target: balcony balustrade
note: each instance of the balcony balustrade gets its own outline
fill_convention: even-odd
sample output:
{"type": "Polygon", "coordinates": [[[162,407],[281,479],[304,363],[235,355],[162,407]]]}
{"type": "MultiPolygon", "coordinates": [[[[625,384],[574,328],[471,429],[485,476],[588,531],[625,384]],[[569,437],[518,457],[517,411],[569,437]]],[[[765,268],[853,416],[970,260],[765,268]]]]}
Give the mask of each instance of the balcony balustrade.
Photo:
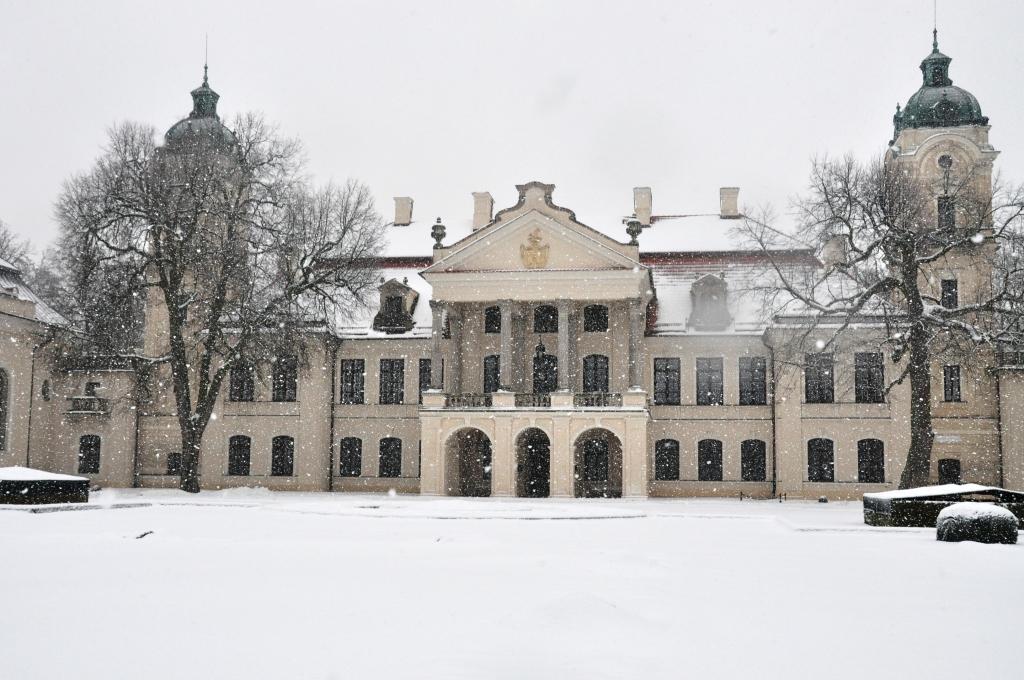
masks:
{"type": "Polygon", "coordinates": [[[446,395],[446,400],[445,404],[447,408],[490,408],[492,405],[492,394],[470,394],[452,394],[446,395]]]}
{"type": "Polygon", "coordinates": [[[515,406],[518,408],[549,408],[551,405],[551,399],[550,394],[542,393],[543,394],[525,393],[515,393],[515,406]]]}
{"type": "Polygon", "coordinates": [[[582,408],[607,407],[622,407],[623,403],[622,395],[619,393],[597,392],[591,392],[587,393],[574,394],[573,404],[575,407],[582,408]]]}
{"type": "Polygon", "coordinates": [[[110,412],[109,401],[107,398],[92,396],[76,396],[67,398],[70,402],[70,407],[67,413],[78,414],[107,414],[110,412]]]}

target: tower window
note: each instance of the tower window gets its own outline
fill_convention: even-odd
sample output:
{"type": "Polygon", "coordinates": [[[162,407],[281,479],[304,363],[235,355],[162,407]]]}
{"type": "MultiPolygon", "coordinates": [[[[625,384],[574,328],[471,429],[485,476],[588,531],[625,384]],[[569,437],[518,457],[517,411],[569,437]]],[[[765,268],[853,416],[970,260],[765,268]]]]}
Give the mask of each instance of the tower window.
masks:
{"type": "Polygon", "coordinates": [[[951,230],[955,228],[955,206],[953,197],[949,196],[940,196],[937,200],[937,208],[938,228],[941,230],[951,230]]]}
{"type": "Polygon", "coordinates": [[[558,331],[558,311],[556,307],[549,305],[542,305],[534,309],[534,333],[554,333],[558,331]]]}
{"type": "Polygon", "coordinates": [[[584,332],[606,332],[608,329],[608,308],[603,305],[589,305],[584,308],[584,332]]]}
{"type": "Polygon", "coordinates": [[[961,388],[961,374],[959,365],[946,365],[943,370],[944,378],[944,401],[949,402],[958,402],[962,401],[961,388]]]}
{"type": "Polygon", "coordinates": [[[499,306],[492,306],[486,308],[484,312],[484,332],[490,334],[496,334],[501,332],[502,325],[501,310],[499,306]]]}
{"type": "Polygon", "coordinates": [[[941,281],[941,306],[947,309],[956,309],[958,306],[958,281],[955,279],[945,279],[941,281]]]}

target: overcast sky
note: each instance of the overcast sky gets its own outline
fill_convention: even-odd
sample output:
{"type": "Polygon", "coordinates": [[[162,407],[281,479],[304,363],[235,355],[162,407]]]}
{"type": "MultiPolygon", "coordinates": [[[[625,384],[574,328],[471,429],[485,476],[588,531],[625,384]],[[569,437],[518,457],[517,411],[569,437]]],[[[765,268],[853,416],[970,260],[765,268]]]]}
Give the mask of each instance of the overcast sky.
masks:
{"type": "MultiPolygon", "coordinates": [[[[189,91],[201,82],[204,34],[209,33],[210,83],[219,93],[222,118],[247,110],[259,110],[305,144],[311,176],[318,182],[356,177],[371,185],[382,213],[392,215],[392,196],[412,195],[418,220],[441,216],[450,223],[471,219],[473,191],[491,191],[499,209],[515,202],[515,184],[535,179],[556,184],[555,202],[574,209],[583,222],[632,211],[632,186],[652,186],[656,213],[717,211],[717,187],[738,184],[743,206],[780,205],[803,189],[812,155],[852,152],[865,157],[882,152],[892,133],[891,115],[921,84],[918,65],[931,49],[932,0],[780,0],[512,2],[187,2],[45,2],[0,0],[0,37],[3,145],[0,149],[0,218],[42,248],[57,234],[51,207],[65,177],[88,168],[100,152],[110,124],[129,119],[153,124],[161,133],[191,110],[189,91]]],[[[997,165],[1008,178],[1024,182],[1023,2],[1016,0],[943,1],[939,3],[940,48],[953,58],[951,78],[976,95],[993,126],[991,141],[1003,153],[997,165]]]]}

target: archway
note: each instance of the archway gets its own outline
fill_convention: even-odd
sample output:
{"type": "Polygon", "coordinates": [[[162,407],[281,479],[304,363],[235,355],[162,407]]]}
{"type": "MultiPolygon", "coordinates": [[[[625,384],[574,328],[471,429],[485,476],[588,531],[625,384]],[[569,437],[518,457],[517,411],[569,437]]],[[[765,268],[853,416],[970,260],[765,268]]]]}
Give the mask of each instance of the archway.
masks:
{"type": "Polygon", "coordinates": [[[618,438],[611,431],[601,428],[593,428],[581,434],[576,440],[574,448],[574,496],[584,498],[617,498],[622,496],[622,446],[618,438]]]}
{"type": "Polygon", "coordinates": [[[541,498],[550,496],[550,441],[546,433],[538,428],[528,428],[519,434],[516,440],[517,472],[516,483],[516,495],[520,497],[533,498],[541,498]]]}
{"type": "Polygon", "coordinates": [[[474,428],[463,428],[452,434],[446,442],[447,494],[453,496],[487,497],[491,495],[492,461],[491,441],[481,430],[474,428]]]}

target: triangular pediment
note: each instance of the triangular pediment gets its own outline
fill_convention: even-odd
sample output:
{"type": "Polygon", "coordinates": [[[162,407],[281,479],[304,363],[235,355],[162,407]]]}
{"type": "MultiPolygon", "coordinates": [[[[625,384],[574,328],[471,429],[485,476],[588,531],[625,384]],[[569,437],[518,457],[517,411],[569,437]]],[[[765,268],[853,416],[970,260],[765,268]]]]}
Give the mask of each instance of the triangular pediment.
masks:
{"type": "Polygon", "coordinates": [[[578,222],[572,212],[551,203],[552,185],[534,183],[520,186],[520,200],[515,206],[499,212],[491,223],[462,240],[446,248],[443,256],[423,273],[486,271],[545,271],[632,269],[638,265],[636,248],[619,242],[578,222]]]}

